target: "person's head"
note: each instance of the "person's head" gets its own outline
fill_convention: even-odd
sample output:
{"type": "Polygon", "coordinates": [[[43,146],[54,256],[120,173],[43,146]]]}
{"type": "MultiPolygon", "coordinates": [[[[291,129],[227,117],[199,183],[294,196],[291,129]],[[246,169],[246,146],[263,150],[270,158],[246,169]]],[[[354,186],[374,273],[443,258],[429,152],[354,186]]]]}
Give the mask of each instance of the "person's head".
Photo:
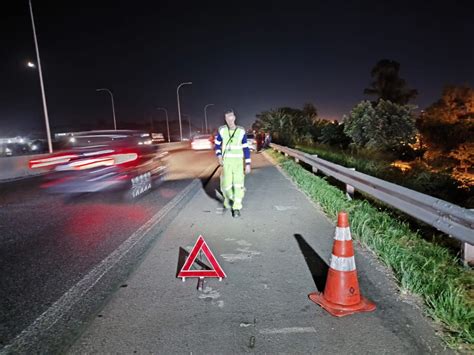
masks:
{"type": "Polygon", "coordinates": [[[233,111],[234,110],[230,110],[225,113],[225,120],[227,125],[231,128],[235,126],[235,123],[236,117],[233,111]]]}

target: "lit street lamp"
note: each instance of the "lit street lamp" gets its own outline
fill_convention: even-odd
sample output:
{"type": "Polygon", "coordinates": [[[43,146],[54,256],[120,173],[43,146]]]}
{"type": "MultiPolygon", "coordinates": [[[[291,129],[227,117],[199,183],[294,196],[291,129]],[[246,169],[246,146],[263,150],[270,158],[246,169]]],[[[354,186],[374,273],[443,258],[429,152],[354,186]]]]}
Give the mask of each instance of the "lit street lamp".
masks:
{"type": "Polygon", "coordinates": [[[193,83],[191,82],[184,82],[180,84],[179,84],[177,88],[177,99],[178,113],[180,132],[180,139],[182,142],[183,138],[182,129],[181,117],[181,113],[179,95],[179,90],[181,86],[186,85],[190,85],[193,83]]]}
{"type": "MultiPolygon", "coordinates": [[[[33,33],[36,52],[38,66],[38,70],[42,97],[43,106],[45,121],[47,137],[49,153],[53,152],[51,136],[47,106],[42,73],[38,42],[37,39],[34,19],[32,5],[31,0],[29,0],[29,5],[32,24],[33,33]]],[[[33,68],[35,64],[29,62],[27,67],[33,68]]]]}
{"type": "Polygon", "coordinates": [[[36,67],[34,63],[29,61],[27,64],[28,67],[31,68],[35,68],[36,67]]]}
{"type": "Polygon", "coordinates": [[[108,92],[111,98],[112,108],[114,124],[114,130],[117,130],[116,119],[115,113],[114,100],[112,92],[109,89],[105,88],[99,88],[101,89],[96,89],[97,92],[101,91],[105,91],[108,92]]]}
{"type": "Polygon", "coordinates": [[[205,105],[204,109],[205,123],[205,127],[206,133],[208,133],[208,129],[207,112],[207,107],[214,106],[214,104],[209,104],[205,105]]]}
{"type": "Polygon", "coordinates": [[[168,116],[168,112],[166,108],[158,107],[157,110],[163,110],[165,112],[166,118],[167,132],[168,142],[170,142],[170,136],[169,127],[168,116]]]}

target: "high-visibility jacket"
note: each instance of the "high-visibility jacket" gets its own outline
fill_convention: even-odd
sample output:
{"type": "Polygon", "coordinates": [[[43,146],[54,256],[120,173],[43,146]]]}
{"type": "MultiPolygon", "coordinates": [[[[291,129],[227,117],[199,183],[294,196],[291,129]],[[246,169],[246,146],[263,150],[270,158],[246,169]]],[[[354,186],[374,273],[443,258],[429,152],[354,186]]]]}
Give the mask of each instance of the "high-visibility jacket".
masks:
{"type": "Polygon", "coordinates": [[[229,126],[225,125],[218,128],[218,132],[215,138],[215,150],[216,156],[223,156],[224,160],[237,158],[244,159],[246,164],[251,164],[250,151],[247,141],[247,136],[244,128],[236,125],[235,132],[227,127],[229,126]]]}

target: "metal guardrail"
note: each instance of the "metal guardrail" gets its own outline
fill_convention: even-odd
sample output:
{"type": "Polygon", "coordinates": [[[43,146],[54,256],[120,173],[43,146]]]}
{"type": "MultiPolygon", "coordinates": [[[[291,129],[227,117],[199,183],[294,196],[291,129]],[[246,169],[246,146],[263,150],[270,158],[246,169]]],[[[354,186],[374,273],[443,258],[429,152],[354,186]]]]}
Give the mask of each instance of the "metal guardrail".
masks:
{"type": "Polygon", "coordinates": [[[387,204],[417,219],[422,221],[451,236],[463,242],[474,245],[474,212],[448,202],[371,176],[330,162],[319,158],[316,156],[293,149],[271,143],[271,148],[293,158],[297,161],[302,161],[313,167],[313,171],[319,170],[326,175],[331,176],[338,180],[387,204]]]}

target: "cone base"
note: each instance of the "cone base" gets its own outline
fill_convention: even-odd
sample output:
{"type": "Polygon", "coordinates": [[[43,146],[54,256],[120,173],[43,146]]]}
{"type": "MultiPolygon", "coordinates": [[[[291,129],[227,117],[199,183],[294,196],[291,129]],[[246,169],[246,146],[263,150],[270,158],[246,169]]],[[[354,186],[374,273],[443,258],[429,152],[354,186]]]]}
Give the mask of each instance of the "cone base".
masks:
{"type": "Polygon", "coordinates": [[[308,295],[309,299],[320,306],[327,311],[332,315],[336,317],[340,317],[361,312],[368,312],[376,310],[376,305],[372,302],[364,297],[360,296],[361,301],[357,304],[353,305],[341,305],[333,303],[329,301],[324,298],[324,294],[319,292],[314,292],[308,295]]]}

